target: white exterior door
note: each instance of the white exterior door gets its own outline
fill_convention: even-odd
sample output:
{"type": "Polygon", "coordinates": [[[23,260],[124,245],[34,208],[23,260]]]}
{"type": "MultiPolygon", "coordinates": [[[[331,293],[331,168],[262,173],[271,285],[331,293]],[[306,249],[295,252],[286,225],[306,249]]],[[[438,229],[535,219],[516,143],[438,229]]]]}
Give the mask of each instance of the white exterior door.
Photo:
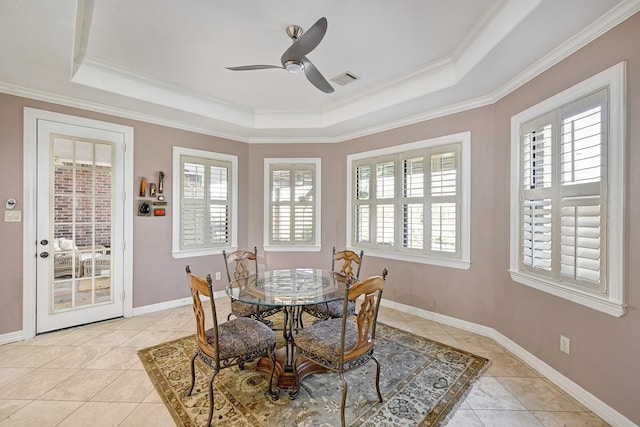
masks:
{"type": "Polygon", "coordinates": [[[53,330],[124,316],[124,279],[123,260],[125,211],[124,206],[124,161],[125,135],[121,132],[51,120],[38,119],[37,124],[37,146],[36,265],[36,334],[53,330]]]}

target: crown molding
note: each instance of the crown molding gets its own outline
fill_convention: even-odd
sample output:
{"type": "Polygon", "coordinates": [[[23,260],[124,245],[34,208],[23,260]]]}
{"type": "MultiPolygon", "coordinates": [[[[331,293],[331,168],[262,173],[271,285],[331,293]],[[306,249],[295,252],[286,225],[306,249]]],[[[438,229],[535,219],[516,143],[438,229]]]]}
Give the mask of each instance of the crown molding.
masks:
{"type": "Polygon", "coordinates": [[[640,0],[628,0],[619,4],[597,20],[591,25],[562,44],[528,68],[499,88],[492,96],[496,101],[511,93],[544,72],[587,45],[613,28],[640,11],[640,0]]]}
{"type": "Polygon", "coordinates": [[[129,109],[116,107],[85,100],[60,95],[35,89],[21,87],[16,85],[7,84],[0,82],[0,93],[58,105],[70,107],[93,112],[100,113],[143,122],[197,133],[207,135],[243,142],[250,142],[248,137],[243,137],[238,133],[224,132],[208,127],[197,126],[185,121],[173,120],[156,115],[143,113],[129,109]]]}

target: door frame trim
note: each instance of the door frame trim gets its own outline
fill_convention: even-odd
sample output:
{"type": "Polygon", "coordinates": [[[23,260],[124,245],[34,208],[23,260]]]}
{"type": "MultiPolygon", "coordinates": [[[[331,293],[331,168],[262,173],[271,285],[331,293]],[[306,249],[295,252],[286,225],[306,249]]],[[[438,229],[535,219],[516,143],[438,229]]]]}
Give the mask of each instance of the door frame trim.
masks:
{"type": "Polygon", "coordinates": [[[133,313],[133,194],[133,176],[134,164],[133,159],[134,127],[32,108],[24,107],[24,114],[23,159],[24,163],[23,182],[23,312],[22,332],[23,339],[33,338],[36,333],[36,276],[37,254],[34,250],[34,242],[37,242],[37,219],[36,215],[37,197],[37,130],[38,120],[56,121],[72,125],[98,128],[123,134],[125,146],[123,171],[124,175],[124,194],[122,195],[124,204],[124,227],[123,270],[124,290],[123,311],[125,317],[130,317],[133,313]]]}

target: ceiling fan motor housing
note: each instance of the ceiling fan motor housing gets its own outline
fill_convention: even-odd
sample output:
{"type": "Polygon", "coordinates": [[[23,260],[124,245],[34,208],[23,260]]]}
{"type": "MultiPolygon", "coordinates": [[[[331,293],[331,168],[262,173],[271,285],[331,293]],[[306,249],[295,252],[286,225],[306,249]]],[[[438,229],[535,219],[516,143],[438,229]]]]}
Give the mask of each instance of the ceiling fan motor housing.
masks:
{"type": "Polygon", "coordinates": [[[294,60],[290,60],[286,62],[285,62],[284,66],[286,70],[290,73],[299,73],[303,71],[304,69],[304,64],[298,61],[294,60]]]}

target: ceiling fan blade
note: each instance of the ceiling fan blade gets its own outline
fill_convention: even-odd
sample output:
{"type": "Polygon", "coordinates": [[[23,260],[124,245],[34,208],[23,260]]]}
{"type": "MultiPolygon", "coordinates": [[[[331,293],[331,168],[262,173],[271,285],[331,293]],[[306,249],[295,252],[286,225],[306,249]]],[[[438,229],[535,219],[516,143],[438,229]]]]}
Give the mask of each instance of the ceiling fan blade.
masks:
{"type": "Polygon", "coordinates": [[[327,21],[324,16],[317,21],[299,38],[285,51],[281,57],[281,63],[283,64],[290,60],[298,60],[306,55],[316,48],[317,46],[323,38],[327,30],[327,21]]]}
{"type": "Polygon", "coordinates": [[[268,65],[245,65],[247,66],[228,67],[224,67],[226,68],[233,71],[239,71],[256,70],[269,69],[276,68],[280,69],[284,68],[282,66],[268,65]]]}
{"type": "Polygon", "coordinates": [[[334,92],[334,89],[318,70],[305,56],[299,59],[304,65],[304,71],[307,78],[310,82],[320,90],[326,93],[330,93],[334,92]]]}

